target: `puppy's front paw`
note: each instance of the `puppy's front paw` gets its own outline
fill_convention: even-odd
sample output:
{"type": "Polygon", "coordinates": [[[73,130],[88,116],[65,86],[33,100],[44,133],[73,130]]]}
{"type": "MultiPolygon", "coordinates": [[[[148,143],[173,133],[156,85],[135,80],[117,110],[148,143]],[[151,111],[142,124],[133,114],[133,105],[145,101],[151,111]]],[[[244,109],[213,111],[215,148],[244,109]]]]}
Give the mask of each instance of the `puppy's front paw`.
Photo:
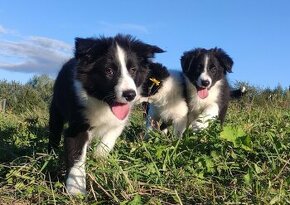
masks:
{"type": "Polygon", "coordinates": [[[190,127],[192,129],[195,131],[202,130],[207,128],[209,124],[208,122],[200,122],[196,121],[192,123],[190,127]]]}
{"type": "Polygon", "coordinates": [[[78,195],[80,194],[85,195],[86,193],[86,182],[85,171],[81,169],[73,168],[72,169],[70,172],[66,181],[66,184],[67,192],[72,195],[78,195]]]}

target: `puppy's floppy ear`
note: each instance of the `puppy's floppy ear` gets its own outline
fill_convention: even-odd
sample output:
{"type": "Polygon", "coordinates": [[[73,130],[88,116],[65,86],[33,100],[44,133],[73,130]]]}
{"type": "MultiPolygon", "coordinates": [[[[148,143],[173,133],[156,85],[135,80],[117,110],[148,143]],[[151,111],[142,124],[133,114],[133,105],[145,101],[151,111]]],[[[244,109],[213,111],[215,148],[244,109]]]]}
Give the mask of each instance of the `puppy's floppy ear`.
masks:
{"type": "Polygon", "coordinates": [[[150,63],[149,66],[149,70],[150,70],[148,78],[151,77],[155,78],[159,80],[163,80],[168,77],[169,77],[170,74],[169,73],[168,69],[166,67],[159,63],[150,63]]]}
{"type": "Polygon", "coordinates": [[[157,46],[144,43],[140,41],[137,41],[136,43],[135,41],[133,46],[135,51],[140,55],[147,58],[153,58],[155,55],[155,53],[161,53],[165,52],[165,51],[157,46]]]}
{"type": "Polygon", "coordinates": [[[112,42],[112,38],[106,38],[102,36],[98,38],[75,38],[75,57],[76,59],[85,58],[82,60],[89,60],[94,57],[95,57],[100,54],[101,54],[110,46],[112,42]]]}
{"type": "Polygon", "coordinates": [[[150,45],[148,44],[146,45],[148,50],[147,49],[148,56],[149,58],[153,58],[155,53],[161,53],[165,52],[164,50],[159,47],[155,45],[150,45]]]}
{"type": "Polygon", "coordinates": [[[187,73],[188,69],[189,71],[190,53],[188,52],[184,52],[183,55],[182,55],[180,60],[182,69],[184,73],[187,73]]]}
{"type": "Polygon", "coordinates": [[[126,47],[136,53],[139,57],[144,58],[153,58],[155,53],[160,53],[165,52],[165,51],[157,46],[153,45],[147,44],[137,39],[130,35],[117,34],[114,38],[114,40],[120,44],[120,46],[126,47]]]}
{"type": "Polygon", "coordinates": [[[225,69],[224,71],[225,75],[227,73],[225,72],[232,73],[233,60],[232,59],[225,51],[219,48],[214,48],[213,51],[214,54],[218,60],[221,66],[225,69]]]}
{"type": "Polygon", "coordinates": [[[94,46],[95,46],[96,40],[91,38],[75,38],[75,58],[78,59],[87,55],[94,46]]]}
{"type": "Polygon", "coordinates": [[[189,70],[191,66],[195,59],[197,59],[200,54],[201,53],[203,49],[199,48],[197,48],[192,50],[191,50],[183,53],[183,54],[180,60],[181,62],[181,66],[184,73],[187,73],[189,70]]]}

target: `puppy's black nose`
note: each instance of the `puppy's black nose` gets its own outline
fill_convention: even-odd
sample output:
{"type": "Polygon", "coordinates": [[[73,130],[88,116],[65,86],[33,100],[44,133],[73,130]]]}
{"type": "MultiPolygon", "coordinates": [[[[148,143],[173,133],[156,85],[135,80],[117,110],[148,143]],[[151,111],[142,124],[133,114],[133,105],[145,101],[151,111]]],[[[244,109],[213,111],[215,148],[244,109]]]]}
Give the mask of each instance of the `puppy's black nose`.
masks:
{"type": "Polygon", "coordinates": [[[202,80],[201,82],[202,86],[207,87],[210,83],[210,81],[208,80],[202,80]]]}
{"type": "Polygon", "coordinates": [[[134,99],[136,96],[136,92],[133,90],[126,90],[125,92],[124,90],[122,96],[129,102],[133,100],[134,100],[134,99]]]}

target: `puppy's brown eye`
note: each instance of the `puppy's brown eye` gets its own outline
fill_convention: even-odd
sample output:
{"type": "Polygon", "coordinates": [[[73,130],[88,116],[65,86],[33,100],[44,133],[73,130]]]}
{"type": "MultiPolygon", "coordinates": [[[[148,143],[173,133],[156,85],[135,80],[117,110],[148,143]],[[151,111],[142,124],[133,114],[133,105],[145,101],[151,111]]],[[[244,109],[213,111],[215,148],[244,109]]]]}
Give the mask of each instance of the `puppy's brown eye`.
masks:
{"type": "Polygon", "coordinates": [[[109,67],[107,69],[106,67],[105,74],[110,77],[114,74],[114,73],[113,69],[109,67]]]}
{"type": "Polygon", "coordinates": [[[214,66],[210,68],[210,71],[214,73],[216,72],[217,68],[214,66]]]}
{"type": "Polygon", "coordinates": [[[136,71],[137,70],[136,67],[131,67],[129,70],[130,73],[134,74],[136,71]]]}

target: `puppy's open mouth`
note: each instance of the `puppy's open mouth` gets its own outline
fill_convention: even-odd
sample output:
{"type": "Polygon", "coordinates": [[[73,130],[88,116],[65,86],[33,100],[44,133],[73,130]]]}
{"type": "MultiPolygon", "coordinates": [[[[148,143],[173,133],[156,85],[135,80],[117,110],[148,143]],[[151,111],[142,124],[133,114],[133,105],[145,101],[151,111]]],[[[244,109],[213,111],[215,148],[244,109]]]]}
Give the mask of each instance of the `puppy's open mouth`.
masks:
{"type": "Polygon", "coordinates": [[[110,103],[110,107],[113,113],[119,120],[123,120],[128,116],[130,109],[130,107],[128,103],[124,103],[114,102],[111,105],[110,103]]]}
{"type": "Polygon", "coordinates": [[[208,97],[208,89],[203,87],[198,87],[197,85],[197,92],[198,96],[202,99],[206,99],[204,98],[208,97]]]}

